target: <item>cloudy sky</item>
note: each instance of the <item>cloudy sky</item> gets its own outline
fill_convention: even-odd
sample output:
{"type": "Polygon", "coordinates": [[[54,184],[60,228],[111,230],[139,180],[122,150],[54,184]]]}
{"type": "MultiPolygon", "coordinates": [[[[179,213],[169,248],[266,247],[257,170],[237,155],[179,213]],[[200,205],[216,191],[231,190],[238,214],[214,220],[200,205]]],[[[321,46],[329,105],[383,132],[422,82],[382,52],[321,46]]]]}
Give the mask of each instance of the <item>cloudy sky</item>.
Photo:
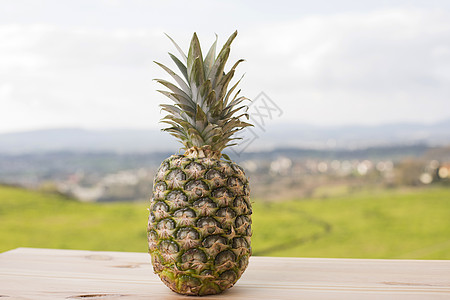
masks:
{"type": "Polygon", "coordinates": [[[371,125],[398,122],[414,122],[431,123],[450,118],[450,1],[272,1],[186,1],[90,0],[82,1],[46,0],[40,1],[0,0],[0,133],[43,128],[74,127],[93,129],[124,128],[159,128],[160,111],[157,104],[167,101],[155,91],[158,87],[152,78],[168,78],[152,61],[156,60],[171,66],[167,52],[176,52],[163,33],[168,33],[186,50],[193,31],[197,32],[204,47],[209,47],[217,33],[221,44],[236,29],[240,32],[233,45],[231,59],[245,58],[246,62],[240,65],[239,75],[246,73],[241,86],[246,97],[255,98],[262,90],[284,113],[273,122],[300,123],[329,126],[353,124],[371,125]]]}

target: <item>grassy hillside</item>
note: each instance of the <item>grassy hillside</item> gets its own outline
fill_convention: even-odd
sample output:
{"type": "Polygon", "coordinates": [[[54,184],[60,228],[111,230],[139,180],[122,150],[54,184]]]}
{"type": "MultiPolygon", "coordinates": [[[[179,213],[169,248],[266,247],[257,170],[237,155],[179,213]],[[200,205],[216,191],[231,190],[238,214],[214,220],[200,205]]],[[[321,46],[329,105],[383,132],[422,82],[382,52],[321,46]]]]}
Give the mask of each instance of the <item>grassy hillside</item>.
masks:
{"type": "MultiPolygon", "coordinates": [[[[324,199],[292,200],[272,203],[265,203],[255,199],[253,220],[253,249],[255,255],[314,257],[395,258],[432,259],[450,259],[450,189],[440,188],[415,190],[401,190],[359,193],[349,196],[324,199]]],[[[146,243],[147,203],[82,203],[55,195],[46,194],[9,187],[0,187],[0,252],[19,247],[39,247],[73,249],[130,251],[147,252],[146,243]]]]}
{"type": "Polygon", "coordinates": [[[124,203],[110,204],[82,203],[56,195],[35,192],[9,187],[0,187],[0,251],[18,247],[40,247],[70,249],[105,250],[130,251],[146,251],[146,220],[147,212],[145,203],[124,203]]]}
{"type": "Polygon", "coordinates": [[[372,258],[450,259],[450,189],[438,188],[418,190],[367,192],[345,197],[335,197],[327,199],[319,199],[303,201],[288,201],[280,203],[272,203],[256,205],[254,220],[255,226],[255,235],[254,244],[255,254],[279,256],[329,257],[372,258]],[[280,218],[284,224],[284,230],[286,237],[276,238],[267,234],[269,231],[281,230],[282,225],[275,220],[280,218]],[[309,220],[308,225],[300,225],[300,221],[309,220]],[[270,226],[270,221],[275,223],[274,230],[270,226]]]}

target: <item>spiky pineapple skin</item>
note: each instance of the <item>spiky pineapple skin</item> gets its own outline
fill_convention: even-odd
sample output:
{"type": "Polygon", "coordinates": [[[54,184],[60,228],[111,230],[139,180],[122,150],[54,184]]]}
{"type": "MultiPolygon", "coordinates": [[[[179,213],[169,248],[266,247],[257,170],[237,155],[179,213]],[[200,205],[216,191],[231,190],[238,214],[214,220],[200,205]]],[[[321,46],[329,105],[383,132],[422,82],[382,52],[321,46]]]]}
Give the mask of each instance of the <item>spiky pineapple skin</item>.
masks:
{"type": "Polygon", "coordinates": [[[249,195],[249,184],[243,170],[235,163],[213,158],[194,158],[181,155],[173,155],[162,162],[154,180],[147,231],[149,250],[152,260],[154,271],[169,288],[178,293],[188,295],[204,295],[217,294],[234,285],[246,269],[251,253],[251,205],[249,195]]]}

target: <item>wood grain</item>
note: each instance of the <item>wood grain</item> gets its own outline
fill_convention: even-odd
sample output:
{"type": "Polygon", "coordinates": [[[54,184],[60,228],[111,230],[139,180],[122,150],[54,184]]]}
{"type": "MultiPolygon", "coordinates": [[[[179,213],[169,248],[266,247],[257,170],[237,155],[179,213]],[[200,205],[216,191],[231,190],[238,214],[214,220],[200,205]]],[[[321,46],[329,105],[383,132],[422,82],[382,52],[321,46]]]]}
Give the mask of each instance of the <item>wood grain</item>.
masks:
{"type": "MultiPolygon", "coordinates": [[[[450,299],[450,261],[388,260],[291,258],[252,257],[248,269],[234,287],[220,295],[204,297],[206,299],[392,299],[450,299]]],[[[23,248],[20,248],[0,254],[0,300],[27,299],[85,299],[116,299],[120,300],[135,299],[193,299],[193,297],[180,296],[170,291],[152,271],[149,255],[145,253],[103,252],[23,248]]]]}

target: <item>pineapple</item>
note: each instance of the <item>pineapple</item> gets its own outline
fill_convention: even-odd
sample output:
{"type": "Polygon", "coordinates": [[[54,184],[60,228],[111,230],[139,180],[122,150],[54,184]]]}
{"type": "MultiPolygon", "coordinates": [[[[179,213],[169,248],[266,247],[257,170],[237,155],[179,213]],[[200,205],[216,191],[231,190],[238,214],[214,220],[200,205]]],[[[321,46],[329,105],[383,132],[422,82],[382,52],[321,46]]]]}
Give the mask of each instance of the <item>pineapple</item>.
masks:
{"type": "Polygon", "coordinates": [[[159,79],[155,80],[171,91],[159,91],[173,101],[173,105],[161,104],[162,110],[169,113],[161,121],[171,126],[164,129],[183,143],[184,153],[172,156],[163,161],[154,179],[147,233],[149,250],[152,260],[154,271],[169,288],[178,293],[188,295],[204,295],[217,294],[234,285],[246,269],[251,253],[251,205],[249,197],[249,184],[242,168],[231,161],[226,155],[221,153],[224,148],[235,144],[233,134],[252,125],[240,119],[248,118],[247,107],[241,103],[247,99],[234,91],[241,80],[228,89],[236,68],[243,60],[238,60],[228,72],[223,71],[230,52],[230,45],[238,33],[234,31],[216,57],[217,37],[204,59],[196,33],[194,33],[187,56],[171,38],[181,56],[181,60],[169,53],[184,78],[180,76],[162,64],[158,63],[175,81],[178,85],[159,79]]]}

